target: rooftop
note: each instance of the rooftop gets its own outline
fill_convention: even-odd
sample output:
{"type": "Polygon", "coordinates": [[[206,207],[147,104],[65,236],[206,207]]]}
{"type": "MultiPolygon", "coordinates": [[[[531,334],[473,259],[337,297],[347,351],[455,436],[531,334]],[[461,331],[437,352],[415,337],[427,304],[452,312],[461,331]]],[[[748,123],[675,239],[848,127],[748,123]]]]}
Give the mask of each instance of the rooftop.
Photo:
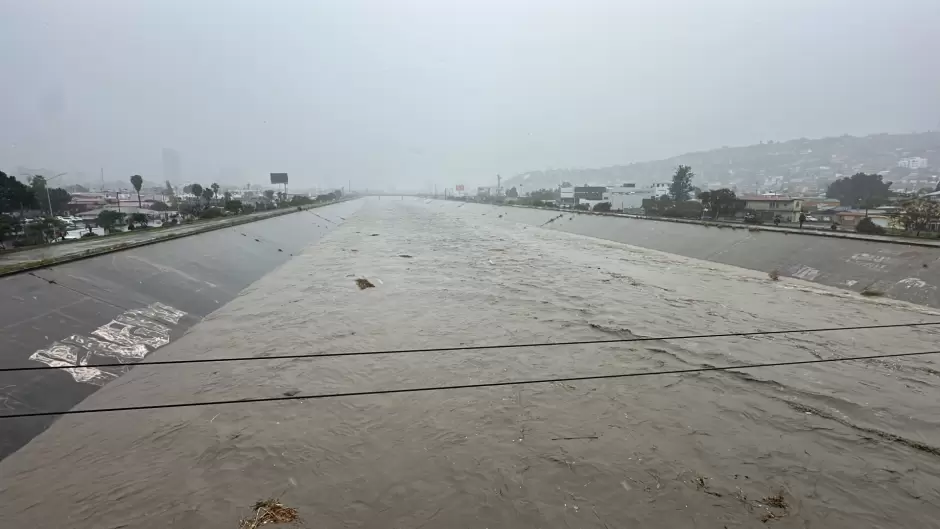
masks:
{"type": "Polygon", "coordinates": [[[798,197],[780,196],[742,196],[737,198],[741,200],[750,201],[784,201],[801,200],[803,199],[798,197]]]}

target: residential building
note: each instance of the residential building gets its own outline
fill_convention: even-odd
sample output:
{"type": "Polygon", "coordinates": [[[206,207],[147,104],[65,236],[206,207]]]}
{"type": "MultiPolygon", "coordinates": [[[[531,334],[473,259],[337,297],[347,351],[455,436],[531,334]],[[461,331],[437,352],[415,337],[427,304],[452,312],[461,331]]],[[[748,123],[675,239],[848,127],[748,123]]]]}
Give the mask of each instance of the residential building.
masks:
{"type": "Polygon", "coordinates": [[[651,188],[652,192],[654,198],[656,198],[669,194],[669,190],[671,183],[667,182],[663,183],[661,182],[652,184],[651,188]]]}
{"type": "Polygon", "coordinates": [[[928,167],[928,159],[921,157],[908,157],[900,159],[897,163],[897,166],[906,168],[915,169],[924,168],[928,167]]]}
{"type": "Polygon", "coordinates": [[[106,193],[73,193],[67,208],[70,213],[75,214],[103,207],[108,203],[106,193]]]}
{"type": "Polygon", "coordinates": [[[829,210],[840,206],[840,200],[833,198],[807,198],[803,200],[803,207],[809,212],[829,210]]]}
{"type": "Polygon", "coordinates": [[[886,228],[890,227],[892,220],[886,212],[874,210],[853,209],[846,211],[841,211],[835,214],[833,222],[845,228],[854,229],[863,218],[867,217],[871,219],[874,224],[886,228]]]}
{"type": "Polygon", "coordinates": [[[766,222],[772,222],[775,217],[779,216],[782,222],[798,222],[803,205],[803,199],[779,195],[771,195],[767,196],[749,196],[739,197],[738,201],[743,202],[743,208],[738,208],[745,212],[750,211],[766,222]]]}
{"type": "Polygon", "coordinates": [[[560,187],[560,200],[559,204],[565,206],[571,207],[576,204],[574,192],[574,187],[560,187]]]}

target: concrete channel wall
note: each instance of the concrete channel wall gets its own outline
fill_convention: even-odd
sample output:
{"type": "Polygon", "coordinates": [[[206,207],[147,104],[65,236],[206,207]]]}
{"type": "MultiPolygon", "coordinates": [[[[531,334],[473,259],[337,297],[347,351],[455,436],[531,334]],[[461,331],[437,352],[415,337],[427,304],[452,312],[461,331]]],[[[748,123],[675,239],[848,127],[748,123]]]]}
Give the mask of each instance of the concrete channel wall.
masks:
{"type": "MultiPolygon", "coordinates": [[[[923,305],[940,308],[940,248],[852,239],[825,237],[769,231],[751,231],[743,226],[738,229],[710,227],[699,225],[525,208],[467,204],[467,208],[489,215],[503,215],[503,219],[528,225],[594,237],[705,260],[766,272],[777,270],[781,276],[787,276],[859,292],[866,288],[883,292],[886,296],[923,305]]],[[[786,300],[781,299],[781,310],[786,310],[786,300]]]]}
{"type": "MultiPolygon", "coordinates": [[[[0,372],[0,415],[35,412],[68,410],[102,386],[118,377],[126,368],[94,368],[94,364],[118,362],[132,364],[182,335],[187,329],[238,295],[240,291],[319,240],[361,207],[363,201],[357,200],[206,232],[151,245],[134,248],[0,278],[0,368],[86,364],[90,367],[71,370],[0,372]]],[[[0,458],[7,456],[48,427],[56,417],[4,419],[0,434],[0,458]]]]}

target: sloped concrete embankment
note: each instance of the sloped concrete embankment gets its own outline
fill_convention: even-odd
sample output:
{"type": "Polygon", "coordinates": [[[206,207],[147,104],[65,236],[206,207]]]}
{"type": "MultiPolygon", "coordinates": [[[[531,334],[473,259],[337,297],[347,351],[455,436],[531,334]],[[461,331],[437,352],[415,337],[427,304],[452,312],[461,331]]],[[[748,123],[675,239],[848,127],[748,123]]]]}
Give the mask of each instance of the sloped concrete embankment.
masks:
{"type": "MultiPolygon", "coordinates": [[[[782,275],[860,292],[868,288],[893,298],[933,307],[940,307],[940,249],[904,244],[814,236],[767,231],[751,231],[745,225],[735,229],[566,212],[467,204],[466,208],[488,215],[503,215],[503,220],[604,239],[700,259],[767,272],[776,270],[782,275]]],[[[780,299],[781,310],[786,310],[786,299],[780,299]]]]}
{"type": "MultiPolygon", "coordinates": [[[[69,370],[12,372],[0,373],[0,414],[67,410],[101,387],[117,378],[125,369],[93,367],[95,363],[136,363],[158,348],[179,337],[185,330],[238,295],[240,291],[324,236],[360,208],[363,201],[352,201],[185,237],[36,270],[0,279],[0,344],[0,368],[52,365],[86,365],[90,367],[69,370]]],[[[7,456],[46,428],[54,418],[6,419],[0,433],[0,457],[7,456]]]]}

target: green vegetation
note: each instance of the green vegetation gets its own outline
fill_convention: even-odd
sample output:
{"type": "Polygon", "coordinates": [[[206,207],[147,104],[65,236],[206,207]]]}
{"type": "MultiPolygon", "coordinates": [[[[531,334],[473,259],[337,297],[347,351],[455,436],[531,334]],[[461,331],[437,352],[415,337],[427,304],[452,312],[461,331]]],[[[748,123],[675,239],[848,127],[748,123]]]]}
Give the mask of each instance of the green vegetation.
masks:
{"type": "Polygon", "coordinates": [[[918,198],[903,203],[898,211],[891,215],[899,225],[907,232],[913,232],[915,236],[919,236],[930,227],[940,221],[940,203],[928,199],[918,198]]]}
{"type": "Polygon", "coordinates": [[[672,200],[667,194],[658,199],[654,198],[650,199],[643,199],[642,206],[646,215],[653,216],[659,216],[681,218],[700,219],[703,211],[703,207],[701,203],[694,201],[685,201],[677,202],[672,200]]]}
{"type": "Polygon", "coordinates": [[[870,217],[865,217],[861,219],[856,227],[856,231],[859,233],[871,234],[880,235],[885,234],[886,230],[881,226],[875,224],[870,217]]]}
{"type": "Polygon", "coordinates": [[[107,235],[112,232],[119,225],[123,224],[126,214],[111,210],[103,210],[97,217],[97,225],[103,229],[107,235]]]}
{"type": "MultiPolygon", "coordinates": [[[[225,214],[222,209],[217,207],[208,207],[198,216],[202,219],[213,219],[221,217],[225,214]]],[[[211,188],[207,190],[211,192],[211,188]]]]}
{"type": "Polygon", "coordinates": [[[134,174],[130,177],[130,181],[136,192],[138,197],[138,207],[142,207],[140,192],[143,184],[143,180],[142,176],[134,174]]]}
{"type": "Polygon", "coordinates": [[[889,189],[891,182],[883,182],[880,174],[867,174],[860,172],[850,177],[837,180],[830,185],[827,191],[827,197],[838,199],[842,205],[860,208],[875,208],[887,204],[892,195],[889,189]]]}
{"type": "Polygon", "coordinates": [[[129,227],[132,226],[143,227],[147,227],[149,220],[148,216],[146,214],[137,212],[130,215],[128,219],[129,223],[129,227]]]}
{"type": "Polygon", "coordinates": [[[713,191],[705,191],[698,194],[697,197],[701,201],[703,206],[708,209],[713,219],[717,219],[722,214],[729,216],[735,213],[738,202],[734,192],[727,188],[723,188],[713,191]]]}
{"type": "Polygon", "coordinates": [[[672,181],[669,188],[669,195],[675,202],[682,202],[689,199],[693,190],[691,179],[695,176],[689,165],[679,165],[672,177],[672,181]]]}
{"type": "Polygon", "coordinates": [[[593,205],[592,211],[597,212],[611,212],[611,202],[601,202],[593,205]]]}
{"type": "Polygon", "coordinates": [[[227,200],[224,206],[225,210],[229,211],[235,214],[239,214],[244,209],[243,203],[239,200],[227,200]]]}
{"type": "Polygon", "coordinates": [[[5,213],[19,211],[19,212],[36,207],[37,202],[33,188],[22,183],[12,176],[0,171],[0,213],[5,213]]]}

